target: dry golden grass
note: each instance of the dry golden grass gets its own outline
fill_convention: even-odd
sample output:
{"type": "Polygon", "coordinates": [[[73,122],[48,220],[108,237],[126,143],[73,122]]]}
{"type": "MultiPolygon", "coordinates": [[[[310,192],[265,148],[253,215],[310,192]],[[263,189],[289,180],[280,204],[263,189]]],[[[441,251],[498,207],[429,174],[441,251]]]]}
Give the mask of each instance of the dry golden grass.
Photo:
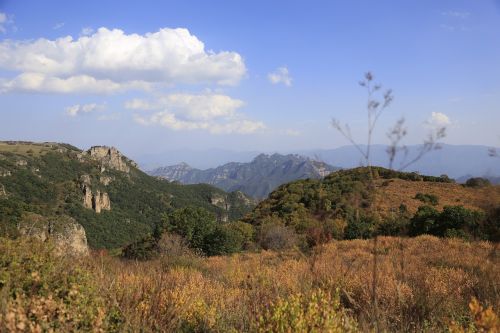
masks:
{"type": "Polygon", "coordinates": [[[9,144],[5,142],[0,142],[0,153],[5,152],[14,153],[20,155],[25,155],[32,154],[33,156],[37,156],[50,150],[51,146],[50,144],[35,144],[25,143],[9,144]]]}
{"type": "Polygon", "coordinates": [[[375,329],[375,322],[382,331],[440,331],[451,325],[468,325],[471,319],[468,305],[473,297],[496,310],[500,309],[500,252],[496,245],[486,242],[469,243],[454,239],[439,239],[428,235],[410,239],[379,237],[376,251],[377,257],[376,314],[372,294],[374,246],[372,240],[358,240],[333,242],[319,248],[310,256],[291,251],[286,253],[266,252],[207,258],[186,257],[184,262],[177,260],[174,266],[166,257],[150,262],[128,262],[105,256],[94,257],[89,263],[104,296],[122,312],[126,331],[211,331],[215,332],[266,331],[266,327],[278,327],[283,333],[294,329],[282,324],[283,318],[293,318],[294,322],[303,322],[319,304],[331,304],[323,299],[302,309],[303,299],[310,297],[314,300],[317,294],[339,296],[342,313],[320,315],[329,318],[340,318],[334,326],[318,326],[315,332],[351,330],[349,318],[355,318],[361,331],[375,329]]]}
{"type": "Polygon", "coordinates": [[[459,184],[416,181],[407,181],[399,179],[391,179],[388,183],[384,180],[377,180],[376,184],[378,191],[375,206],[384,216],[390,215],[390,212],[397,212],[401,204],[405,205],[410,213],[413,214],[417,211],[418,207],[425,204],[414,197],[418,193],[437,195],[440,203],[435,207],[440,210],[445,206],[461,205],[469,209],[482,210],[500,206],[500,186],[490,186],[482,188],[469,188],[459,184]],[[385,182],[386,185],[381,185],[385,182]]]}

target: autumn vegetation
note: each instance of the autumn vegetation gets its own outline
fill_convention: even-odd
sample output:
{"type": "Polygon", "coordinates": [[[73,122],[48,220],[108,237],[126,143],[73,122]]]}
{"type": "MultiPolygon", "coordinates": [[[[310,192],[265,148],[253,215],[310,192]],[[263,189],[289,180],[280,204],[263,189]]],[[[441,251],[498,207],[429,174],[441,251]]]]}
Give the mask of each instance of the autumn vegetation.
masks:
{"type": "Polygon", "coordinates": [[[498,332],[500,252],[496,244],[485,241],[468,242],[457,238],[440,238],[425,235],[414,238],[379,237],[375,248],[372,240],[356,240],[334,241],[316,247],[307,255],[298,250],[249,252],[225,256],[202,257],[193,252],[179,237],[164,235],[162,241],[165,251],[153,260],[141,261],[122,259],[103,252],[94,252],[90,257],[74,258],[67,254],[57,254],[49,244],[26,239],[8,240],[3,238],[0,244],[0,332],[37,332],[103,331],[110,332],[330,332],[385,331],[433,332],[451,330],[457,332],[498,332]],[[373,285],[374,269],[377,277],[373,285]]]}

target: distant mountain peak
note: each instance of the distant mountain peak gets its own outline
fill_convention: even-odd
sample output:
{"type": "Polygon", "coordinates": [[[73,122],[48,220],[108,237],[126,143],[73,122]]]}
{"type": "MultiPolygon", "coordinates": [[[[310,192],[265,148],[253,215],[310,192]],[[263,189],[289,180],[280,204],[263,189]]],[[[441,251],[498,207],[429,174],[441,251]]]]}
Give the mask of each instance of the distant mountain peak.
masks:
{"type": "Polygon", "coordinates": [[[185,164],[180,164],[158,168],[150,172],[151,175],[165,178],[172,181],[178,181],[186,184],[207,183],[228,191],[239,191],[256,198],[264,198],[274,189],[281,184],[298,179],[311,178],[321,178],[338,169],[325,163],[312,160],[313,159],[295,154],[282,155],[278,153],[270,154],[262,154],[257,155],[250,163],[230,162],[213,169],[201,170],[192,168],[185,164]]]}

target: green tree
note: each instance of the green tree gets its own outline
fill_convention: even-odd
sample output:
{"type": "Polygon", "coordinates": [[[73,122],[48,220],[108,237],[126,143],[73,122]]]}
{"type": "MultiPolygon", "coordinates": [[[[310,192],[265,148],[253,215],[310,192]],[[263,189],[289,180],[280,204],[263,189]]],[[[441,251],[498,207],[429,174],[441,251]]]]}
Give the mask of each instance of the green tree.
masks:
{"type": "Polygon", "coordinates": [[[207,236],[214,232],[217,224],[215,215],[202,208],[194,207],[186,207],[174,211],[165,216],[163,222],[166,227],[167,231],[175,233],[185,238],[192,248],[203,250],[205,246],[204,246],[207,236]]]}
{"type": "Polygon", "coordinates": [[[416,236],[422,234],[432,234],[434,230],[435,226],[438,222],[439,218],[439,212],[434,208],[430,206],[420,206],[417,211],[413,217],[410,222],[409,232],[410,236],[416,236]]]}

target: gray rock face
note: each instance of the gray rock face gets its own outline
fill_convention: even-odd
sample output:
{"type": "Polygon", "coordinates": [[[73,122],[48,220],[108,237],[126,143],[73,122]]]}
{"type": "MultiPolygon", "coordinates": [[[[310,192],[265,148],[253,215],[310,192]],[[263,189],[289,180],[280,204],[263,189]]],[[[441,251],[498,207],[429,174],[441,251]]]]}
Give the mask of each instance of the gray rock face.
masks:
{"type": "Polygon", "coordinates": [[[44,242],[50,240],[54,242],[57,248],[60,253],[69,253],[77,255],[88,255],[89,251],[86,235],[84,228],[72,218],[68,216],[46,217],[33,213],[29,213],[24,215],[18,227],[20,235],[36,238],[44,242]]]}
{"type": "Polygon", "coordinates": [[[6,197],[7,195],[7,193],[3,184],[0,183],[0,197],[6,197]]]}
{"type": "Polygon", "coordinates": [[[255,198],[264,198],[273,190],[280,185],[295,180],[309,178],[321,178],[338,169],[325,163],[317,161],[297,155],[283,155],[277,154],[269,155],[261,154],[249,163],[229,163],[213,169],[201,170],[192,168],[185,163],[159,168],[149,172],[150,175],[164,178],[173,181],[178,181],[185,184],[207,183],[218,187],[226,191],[240,191],[255,198]]]}
{"type": "Polygon", "coordinates": [[[92,201],[92,207],[95,211],[96,213],[100,213],[102,209],[103,210],[111,210],[111,206],[108,194],[104,192],[97,191],[95,195],[93,196],[92,201]]]}
{"type": "Polygon", "coordinates": [[[129,160],[120,153],[117,149],[113,147],[101,146],[94,146],[87,151],[82,153],[81,157],[88,156],[93,159],[99,161],[101,164],[101,172],[104,172],[107,168],[129,173],[130,169],[129,164],[136,167],[135,162],[129,160]]]}
{"type": "Polygon", "coordinates": [[[83,206],[88,209],[93,209],[97,213],[101,213],[102,210],[111,210],[111,204],[109,196],[106,192],[102,192],[98,190],[93,193],[90,186],[91,182],[89,175],[83,175],[80,179],[82,183],[81,186],[83,194],[83,206]]]}

